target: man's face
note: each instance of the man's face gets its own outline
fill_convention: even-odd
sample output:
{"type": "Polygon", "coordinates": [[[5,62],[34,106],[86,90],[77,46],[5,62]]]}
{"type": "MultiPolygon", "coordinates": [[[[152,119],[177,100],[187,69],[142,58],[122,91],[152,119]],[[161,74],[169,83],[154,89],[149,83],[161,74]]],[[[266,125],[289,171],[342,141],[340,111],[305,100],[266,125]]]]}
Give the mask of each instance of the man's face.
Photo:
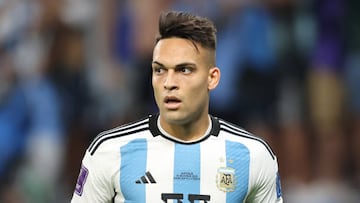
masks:
{"type": "Polygon", "coordinates": [[[152,82],[155,98],[160,111],[161,119],[170,124],[186,124],[195,120],[199,119],[203,116],[207,116],[208,112],[209,98],[209,90],[215,88],[219,79],[219,69],[213,66],[209,61],[209,51],[197,44],[198,50],[190,40],[178,38],[161,39],[156,45],[153,52],[152,73],[152,82]]]}

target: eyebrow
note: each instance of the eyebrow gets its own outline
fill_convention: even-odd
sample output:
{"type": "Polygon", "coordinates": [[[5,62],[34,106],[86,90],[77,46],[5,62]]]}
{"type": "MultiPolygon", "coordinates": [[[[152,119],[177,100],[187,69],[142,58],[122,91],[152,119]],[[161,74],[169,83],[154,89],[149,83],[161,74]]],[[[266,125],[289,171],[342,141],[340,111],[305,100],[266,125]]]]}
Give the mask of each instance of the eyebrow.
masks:
{"type": "MultiPolygon", "coordinates": [[[[189,62],[186,62],[178,64],[174,67],[181,67],[190,65],[191,66],[196,66],[196,64],[194,63],[189,62]]],[[[154,64],[158,65],[162,67],[167,67],[161,63],[157,61],[153,61],[152,64],[154,64]]]]}

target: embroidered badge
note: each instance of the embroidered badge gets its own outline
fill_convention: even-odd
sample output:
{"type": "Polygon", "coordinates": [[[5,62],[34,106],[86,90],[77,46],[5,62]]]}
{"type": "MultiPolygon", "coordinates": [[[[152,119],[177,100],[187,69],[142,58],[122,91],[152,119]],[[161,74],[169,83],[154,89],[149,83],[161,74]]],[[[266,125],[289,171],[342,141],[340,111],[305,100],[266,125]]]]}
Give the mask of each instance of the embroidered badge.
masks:
{"type": "Polygon", "coordinates": [[[88,174],[89,173],[87,168],[86,167],[82,165],[80,171],[80,173],[78,177],[76,186],[75,191],[76,194],[80,196],[81,196],[83,192],[83,188],[85,184],[88,174]]]}
{"type": "Polygon", "coordinates": [[[227,192],[231,192],[235,190],[236,181],[235,176],[235,169],[228,167],[219,167],[218,170],[216,181],[217,181],[217,187],[222,191],[227,192]]]}

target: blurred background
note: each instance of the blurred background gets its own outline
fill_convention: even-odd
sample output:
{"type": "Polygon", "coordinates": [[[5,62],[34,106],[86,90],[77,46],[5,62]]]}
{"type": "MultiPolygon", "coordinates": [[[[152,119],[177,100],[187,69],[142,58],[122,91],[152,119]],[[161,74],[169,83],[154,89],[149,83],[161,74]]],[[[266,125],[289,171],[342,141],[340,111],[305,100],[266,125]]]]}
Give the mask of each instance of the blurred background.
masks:
{"type": "Polygon", "coordinates": [[[207,17],[214,21],[218,30],[217,64],[222,72],[222,79],[218,88],[211,93],[211,113],[235,123],[262,137],[270,143],[278,158],[285,202],[296,203],[345,203],[360,202],[360,1],[354,0],[134,0],[57,0],[0,0],[0,202],[9,203],[45,203],[69,202],[73,192],[84,152],[93,138],[102,131],[143,117],[157,111],[152,95],[151,80],[151,62],[153,45],[157,30],[158,17],[161,11],[173,9],[193,12],[207,17]]]}

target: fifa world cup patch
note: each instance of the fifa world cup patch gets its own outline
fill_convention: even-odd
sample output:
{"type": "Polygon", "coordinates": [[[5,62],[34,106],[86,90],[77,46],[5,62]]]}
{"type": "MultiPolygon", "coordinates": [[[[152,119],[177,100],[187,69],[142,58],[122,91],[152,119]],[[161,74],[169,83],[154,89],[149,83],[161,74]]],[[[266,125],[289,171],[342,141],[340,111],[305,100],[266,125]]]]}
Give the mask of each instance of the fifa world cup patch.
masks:
{"type": "Polygon", "coordinates": [[[85,184],[89,171],[88,170],[85,166],[82,165],[80,171],[80,173],[78,177],[76,186],[75,191],[76,194],[80,196],[81,196],[83,192],[83,188],[85,184]]]}
{"type": "Polygon", "coordinates": [[[216,179],[217,183],[217,187],[222,191],[227,192],[231,192],[235,190],[236,182],[235,173],[235,169],[228,167],[219,167],[218,170],[216,179]]]}

